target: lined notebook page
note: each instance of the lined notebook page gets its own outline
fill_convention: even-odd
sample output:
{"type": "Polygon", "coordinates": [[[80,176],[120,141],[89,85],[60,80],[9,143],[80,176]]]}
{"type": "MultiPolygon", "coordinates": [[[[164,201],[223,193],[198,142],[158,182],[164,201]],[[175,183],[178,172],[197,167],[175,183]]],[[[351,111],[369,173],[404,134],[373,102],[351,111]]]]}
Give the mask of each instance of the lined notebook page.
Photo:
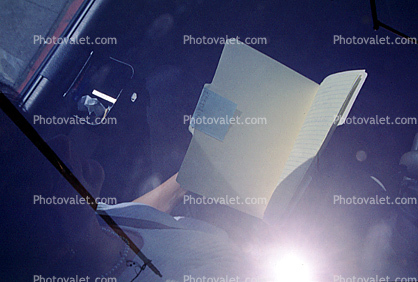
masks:
{"type": "Polygon", "coordinates": [[[334,74],[328,77],[321,83],[310,110],[303,125],[280,178],[279,183],[289,175],[293,171],[311,158],[315,157],[325,140],[332,127],[336,127],[340,119],[336,119],[337,116],[347,116],[362,85],[366,76],[365,71],[361,70],[359,71],[351,71],[334,74]]]}
{"type": "Polygon", "coordinates": [[[351,71],[339,73],[329,76],[322,82],[320,86],[300,131],[290,155],[283,170],[277,187],[271,199],[264,215],[264,220],[272,224],[280,223],[283,218],[286,214],[290,213],[293,207],[292,202],[301,196],[299,192],[307,187],[310,178],[309,169],[313,161],[317,155],[322,146],[326,144],[337,126],[336,116],[347,116],[362,85],[367,75],[364,70],[358,71],[351,71]]]}

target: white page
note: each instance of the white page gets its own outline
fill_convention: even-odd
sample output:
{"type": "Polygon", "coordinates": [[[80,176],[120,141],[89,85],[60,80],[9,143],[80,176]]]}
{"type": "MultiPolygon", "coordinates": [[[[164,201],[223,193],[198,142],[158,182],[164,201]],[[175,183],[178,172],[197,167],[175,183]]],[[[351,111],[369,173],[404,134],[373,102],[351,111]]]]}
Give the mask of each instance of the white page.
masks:
{"type": "Polygon", "coordinates": [[[326,140],[330,138],[340,119],[336,119],[337,116],[347,116],[362,85],[367,75],[364,70],[357,70],[338,73],[328,76],[321,84],[298,137],[281,175],[278,186],[268,207],[275,211],[273,212],[269,210],[268,213],[274,213],[274,217],[279,217],[285,213],[291,200],[297,191],[302,180],[312,161],[316,156],[326,140]]]}
{"type": "MultiPolygon", "coordinates": [[[[348,101],[355,101],[348,96],[351,90],[353,93],[358,93],[361,87],[352,88],[358,78],[365,77],[365,72],[361,70],[359,71],[351,71],[334,74],[329,76],[321,83],[311,108],[302,127],[293,149],[280,178],[279,182],[285,178],[293,171],[309,159],[315,157],[326,138],[332,126],[336,126],[340,120],[337,117],[347,99],[347,104],[354,104],[348,101]]],[[[343,109],[346,117],[349,111],[343,109]]]]}

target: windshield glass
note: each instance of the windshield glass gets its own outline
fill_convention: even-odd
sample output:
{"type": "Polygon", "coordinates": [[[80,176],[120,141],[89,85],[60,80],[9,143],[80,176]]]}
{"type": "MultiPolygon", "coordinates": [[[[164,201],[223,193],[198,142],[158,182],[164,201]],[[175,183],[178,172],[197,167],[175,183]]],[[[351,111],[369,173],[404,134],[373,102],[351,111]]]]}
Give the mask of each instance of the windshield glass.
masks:
{"type": "Polygon", "coordinates": [[[348,281],[354,277],[417,278],[417,158],[416,72],[418,24],[416,20],[418,6],[411,1],[292,2],[260,1],[52,1],[1,1],[0,6],[0,90],[12,104],[2,103],[0,131],[2,203],[4,281],[54,281],[46,278],[113,278],[119,281],[204,281],[209,277],[232,281],[348,281]],[[340,72],[356,70],[354,77],[340,72]]]}

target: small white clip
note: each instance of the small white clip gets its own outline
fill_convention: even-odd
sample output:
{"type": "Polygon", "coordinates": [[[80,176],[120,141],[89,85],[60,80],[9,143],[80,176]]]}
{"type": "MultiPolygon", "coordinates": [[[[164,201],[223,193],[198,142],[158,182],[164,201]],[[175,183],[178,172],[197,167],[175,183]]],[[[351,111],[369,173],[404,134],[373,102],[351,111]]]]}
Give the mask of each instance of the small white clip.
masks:
{"type": "Polygon", "coordinates": [[[137,98],[137,94],[134,92],[131,96],[131,101],[134,102],[135,102],[137,98]]]}

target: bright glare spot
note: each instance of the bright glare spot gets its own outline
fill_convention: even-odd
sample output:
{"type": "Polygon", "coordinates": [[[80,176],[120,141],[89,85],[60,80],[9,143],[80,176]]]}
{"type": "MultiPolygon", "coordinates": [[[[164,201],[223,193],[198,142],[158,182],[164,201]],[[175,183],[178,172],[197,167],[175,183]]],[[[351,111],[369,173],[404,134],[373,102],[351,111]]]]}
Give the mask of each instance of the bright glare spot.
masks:
{"type": "Polygon", "coordinates": [[[309,268],[303,260],[296,256],[292,254],[284,257],[276,262],[272,264],[275,280],[273,281],[280,282],[307,282],[312,281],[311,272],[309,268]]]}

